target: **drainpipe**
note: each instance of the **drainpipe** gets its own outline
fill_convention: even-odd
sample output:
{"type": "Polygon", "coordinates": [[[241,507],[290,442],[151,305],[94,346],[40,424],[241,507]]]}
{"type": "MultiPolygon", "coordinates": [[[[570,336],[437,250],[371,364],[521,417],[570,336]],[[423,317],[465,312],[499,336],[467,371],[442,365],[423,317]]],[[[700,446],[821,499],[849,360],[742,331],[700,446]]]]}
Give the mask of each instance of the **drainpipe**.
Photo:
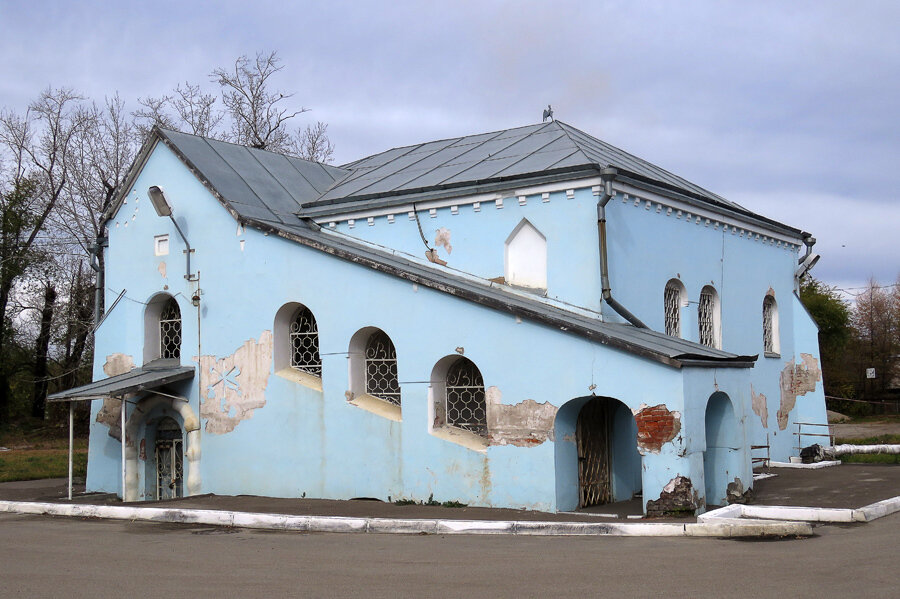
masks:
{"type": "Polygon", "coordinates": [[[101,318],[101,303],[102,295],[105,283],[105,274],[101,266],[101,255],[108,243],[108,239],[102,234],[102,229],[103,225],[101,225],[101,232],[96,239],[96,243],[89,246],[88,249],[91,255],[90,267],[95,271],[95,296],[94,319],[94,327],[98,326],[101,318]]]}
{"type": "Polygon", "coordinates": [[[612,297],[609,279],[609,270],[607,253],[606,218],[605,207],[613,196],[612,182],[617,177],[617,169],[609,167],[601,170],[601,178],[603,182],[603,188],[597,205],[597,209],[601,271],[602,299],[621,316],[636,327],[644,329],[648,328],[645,324],[612,297]]]}

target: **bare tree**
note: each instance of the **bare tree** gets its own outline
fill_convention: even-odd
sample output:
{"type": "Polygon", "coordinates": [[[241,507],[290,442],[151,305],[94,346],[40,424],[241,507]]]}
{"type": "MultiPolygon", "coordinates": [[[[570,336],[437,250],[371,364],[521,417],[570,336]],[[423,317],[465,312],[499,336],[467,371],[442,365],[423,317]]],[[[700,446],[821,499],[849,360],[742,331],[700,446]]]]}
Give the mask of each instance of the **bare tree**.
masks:
{"type": "MultiPolygon", "coordinates": [[[[0,114],[0,152],[4,153],[11,165],[0,182],[0,234],[0,356],[5,356],[11,321],[9,310],[10,297],[16,284],[36,260],[35,249],[40,242],[39,236],[45,229],[45,224],[58,202],[68,182],[69,168],[68,158],[74,137],[83,129],[87,117],[79,104],[82,98],[69,89],[61,88],[56,90],[47,88],[29,108],[23,117],[7,110],[0,114]]],[[[0,366],[0,418],[7,418],[9,405],[9,372],[0,366]]]]}
{"type": "Polygon", "coordinates": [[[134,112],[135,125],[143,138],[153,126],[188,132],[200,136],[218,138],[222,137],[219,127],[225,114],[214,105],[218,100],[215,95],[203,92],[199,86],[186,82],[177,86],[172,94],[157,98],[149,96],[138,100],[142,108],[134,112]]]}
{"type": "Polygon", "coordinates": [[[298,130],[293,140],[293,144],[291,148],[291,153],[302,159],[323,163],[328,163],[332,162],[334,149],[333,145],[327,136],[327,124],[319,121],[314,125],[309,125],[303,130],[298,130]]]}
{"type": "Polygon", "coordinates": [[[898,302],[900,294],[889,287],[881,287],[875,279],[870,279],[867,289],[856,297],[856,303],[851,320],[856,336],[856,349],[853,353],[853,358],[857,363],[857,376],[864,394],[873,398],[883,398],[886,390],[894,377],[898,375],[900,348],[900,306],[898,302]],[[864,378],[866,368],[874,368],[876,373],[875,380],[864,378]]]}
{"type": "Polygon", "coordinates": [[[270,78],[284,68],[275,51],[267,53],[259,52],[253,60],[243,55],[235,61],[233,69],[217,68],[210,76],[222,88],[222,99],[230,120],[231,130],[228,139],[236,143],[262,149],[285,153],[291,149],[291,137],[284,123],[309,109],[301,107],[296,110],[286,108],[284,103],[293,96],[277,90],[269,90],[270,78]]]}

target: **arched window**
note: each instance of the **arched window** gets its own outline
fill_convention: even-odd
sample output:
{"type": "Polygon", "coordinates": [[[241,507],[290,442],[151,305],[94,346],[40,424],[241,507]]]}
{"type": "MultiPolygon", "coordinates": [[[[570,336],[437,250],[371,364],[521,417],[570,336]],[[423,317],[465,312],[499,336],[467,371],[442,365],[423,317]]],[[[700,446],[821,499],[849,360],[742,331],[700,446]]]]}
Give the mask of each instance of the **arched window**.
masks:
{"type": "Polygon", "coordinates": [[[664,308],[665,334],[675,337],[681,337],[681,309],[686,303],[686,291],[683,284],[676,279],[672,279],[666,285],[664,291],[664,308]]]}
{"type": "Polygon", "coordinates": [[[159,338],[160,346],[159,357],[165,359],[173,359],[180,360],[180,351],[182,336],[182,327],[180,311],[179,307],[175,299],[170,297],[162,308],[159,319],[159,338]]]}
{"type": "Polygon", "coordinates": [[[291,364],[292,368],[320,377],[322,373],[322,366],[319,348],[318,330],[315,318],[309,309],[303,306],[295,314],[290,324],[291,364]]]}
{"type": "Polygon", "coordinates": [[[767,295],[764,299],[762,309],[764,352],[767,354],[778,354],[780,350],[779,344],[777,303],[773,295],[767,295]]]}
{"type": "Polygon", "coordinates": [[[720,348],[720,318],[719,314],[720,310],[718,294],[712,286],[706,285],[701,291],[699,302],[698,309],[699,343],[712,348],[720,348]]]}
{"type": "Polygon", "coordinates": [[[387,334],[380,330],[377,330],[368,337],[365,349],[365,390],[367,394],[399,406],[401,402],[401,395],[398,377],[396,352],[393,343],[387,334]]]}
{"type": "Polygon", "coordinates": [[[447,424],[479,434],[483,435],[487,433],[486,399],[483,378],[477,366],[470,360],[460,357],[447,370],[445,390],[446,396],[446,414],[447,424]]]}

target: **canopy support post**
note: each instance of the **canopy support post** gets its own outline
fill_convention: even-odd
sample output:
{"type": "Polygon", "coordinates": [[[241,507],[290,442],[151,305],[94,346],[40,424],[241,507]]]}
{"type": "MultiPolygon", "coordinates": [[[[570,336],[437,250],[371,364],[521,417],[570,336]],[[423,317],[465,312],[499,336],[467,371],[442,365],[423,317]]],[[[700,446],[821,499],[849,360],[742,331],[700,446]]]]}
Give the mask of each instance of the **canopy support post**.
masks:
{"type": "Polygon", "coordinates": [[[74,403],[69,400],[69,436],[68,459],[68,500],[71,501],[73,497],[73,448],[74,436],[73,432],[74,422],[74,403]]]}
{"type": "Polygon", "coordinates": [[[121,466],[122,488],[122,498],[123,504],[126,500],[126,408],[127,406],[124,394],[121,398],[121,421],[120,425],[121,429],[121,466]]]}

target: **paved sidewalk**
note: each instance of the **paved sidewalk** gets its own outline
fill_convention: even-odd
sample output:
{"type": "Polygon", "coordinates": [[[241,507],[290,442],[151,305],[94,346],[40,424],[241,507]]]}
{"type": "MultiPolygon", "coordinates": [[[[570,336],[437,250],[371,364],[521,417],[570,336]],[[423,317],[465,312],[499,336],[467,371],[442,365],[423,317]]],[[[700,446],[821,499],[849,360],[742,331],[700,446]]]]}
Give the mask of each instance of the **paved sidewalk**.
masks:
{"type": "MultiPolygon", "coordinates": [[[[438,505],[401,505],[366,499],[344,501],[313,499],[205,495],[161,502],[140,502],[125,504],[109,494],[83,494],[83,484],[76,488],[75,506],[66,506],[66,479],[0,483],[0,502],[36,502],[31,506],[5,504],[5,510],[27,513],[175,522],[199,522],[218,525],[287,530],[353,532],[426,532],[444,534],[605,534],[635,536],[757,536],[808,535],[812,532],[808,525],[732,519],[698,522],[696,518],[677,518],[629,519],[627,515],[640,509],[639,500],[576,512],[558,513],[479,507],[446,507],[438,505]]],[[[889,465],[852,464],[817,470],[771,469],[777,476],[755,482],[754,505],[857,508],[900,495],[900,468],[889,465]]]]}

